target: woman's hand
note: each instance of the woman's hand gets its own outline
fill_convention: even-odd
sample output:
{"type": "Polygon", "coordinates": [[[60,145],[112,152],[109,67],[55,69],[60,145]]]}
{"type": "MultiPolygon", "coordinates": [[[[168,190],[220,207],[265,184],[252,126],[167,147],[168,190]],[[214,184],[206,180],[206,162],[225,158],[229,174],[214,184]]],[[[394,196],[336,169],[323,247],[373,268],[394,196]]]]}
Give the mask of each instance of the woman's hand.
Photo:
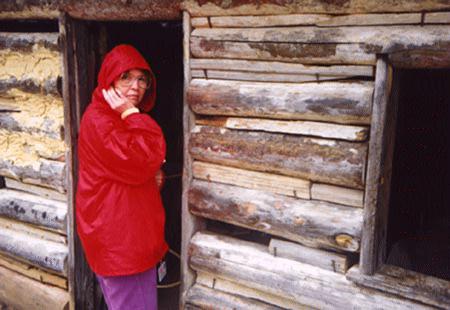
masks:
{"type": "Polygon", "coordinates": [[[126,97],[122,96],[122,95],[119,90],[115,89],[114,87],[110,87],[108,90],[102,89],[102,93],[106,101],[112,109],[116,111],[120,114],[126,110],[132,108],[134,108],[134,106],[126,97]]]}

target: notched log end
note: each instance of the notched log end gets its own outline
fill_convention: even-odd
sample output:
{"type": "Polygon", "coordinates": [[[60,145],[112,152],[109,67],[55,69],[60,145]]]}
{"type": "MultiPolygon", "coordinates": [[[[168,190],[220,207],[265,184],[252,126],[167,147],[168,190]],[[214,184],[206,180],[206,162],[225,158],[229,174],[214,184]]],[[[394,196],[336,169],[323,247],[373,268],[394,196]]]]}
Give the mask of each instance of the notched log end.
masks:
{"type": "Polygon", "coordinates": [[[338,246],[344,249],[352,251],[359,251],[359,247],[360,241],[355,238],[354,237],[347,234],[339,234],[335,236],[335,241],[338,246]]]}

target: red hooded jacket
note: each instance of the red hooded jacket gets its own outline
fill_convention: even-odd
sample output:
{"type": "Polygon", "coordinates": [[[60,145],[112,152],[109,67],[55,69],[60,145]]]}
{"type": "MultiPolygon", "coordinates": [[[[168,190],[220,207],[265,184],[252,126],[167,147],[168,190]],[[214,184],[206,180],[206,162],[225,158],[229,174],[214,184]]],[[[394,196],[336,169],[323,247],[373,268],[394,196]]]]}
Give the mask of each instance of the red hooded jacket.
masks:
{"type": "Polygon", "coordinates": [[[89,265],[94,272],[103,276],[128,275],[144,271],[156,265],[165,254],[168,248],[164,238],[164,230],[165,216],[158,187],[154,175],[160,168],[165,157],[165,141],[161,129],[151,117],[142,113],[132,114],[122,120],[118,112],[112,110],[103,97],[101,90],[108,89],[113,82],[122,72],[132,69],[141,69],[149,71],[152,77],[152,85],[145,95],[139,107],[141,111],[148,111],[153,107],[155,100],[155,78],[148,64],[139,52],[129,45],[119,45],[107,54],[102,64],[98,78],[98,85],[92,96],[92,100],[82,118],[78,142],[79,175],[76,199],[76,212],[77,228],[89,265]]]}

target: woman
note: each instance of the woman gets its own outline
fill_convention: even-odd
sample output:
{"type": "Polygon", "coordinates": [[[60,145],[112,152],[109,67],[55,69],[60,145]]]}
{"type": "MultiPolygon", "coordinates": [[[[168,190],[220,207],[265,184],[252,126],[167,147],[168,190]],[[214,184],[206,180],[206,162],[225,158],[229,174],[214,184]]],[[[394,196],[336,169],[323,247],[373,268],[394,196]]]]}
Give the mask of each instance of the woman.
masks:
{"type": "Polygon", "coordinates": [[[164,160],[166,144],[161,129],[153,119],[145,113],[154,106],[156,91],[156,81],[149,65],[139,52],[129,45],[118,45],[105,56],[98,77],[98,85],[94,91],[91,102],[82,118],[78,143],[79,175],[76,203],[77,230],[85,252],[88,263],[97,276],[109,309],[157,309],[157,299],[155,267],[169,249],[164,239],[164,227],[165,217],[156,176],[164,160]]]}

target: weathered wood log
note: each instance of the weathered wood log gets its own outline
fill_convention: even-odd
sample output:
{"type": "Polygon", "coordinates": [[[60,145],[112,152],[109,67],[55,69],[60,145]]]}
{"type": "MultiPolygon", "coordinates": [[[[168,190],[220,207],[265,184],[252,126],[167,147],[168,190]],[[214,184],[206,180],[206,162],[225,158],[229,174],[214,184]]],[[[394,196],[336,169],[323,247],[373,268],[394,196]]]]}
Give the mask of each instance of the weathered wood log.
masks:
{"type": "Polygon", "coordinates": [[[312,184],[311,191],[311,195],[312,199],[326,201],[350,206],[359,207],[363,207],[364,191],[352,189],[334,186],[326,184],[312,184]]]}
{"type": "Polygon", "coordinates": [[[189,142],[189,150],[194,159],[219,164],[245,169],[277,173],[281,174],[319,182],[342,185],[357,188],[364,188],[364,173],[367,148],[366,143],[354,143],[348,142],[260,132],[253,132],[230,130],[217,127],[207,127],[199,126],[194,129],[189,142]]]}
{"type": "Polygon", "coordinates": [[[15,309],[55,310],[68,309],[69,299],[69,295],[67,291],[60,288],[44,284],[21,275],[6,268],[0,267],[0,295],[0,300],[7,305],[15,309]]]}
{"type": "Polygon", "coordinates": [[[11,77],[6,79],[0,79],[0,93],[5,93],[9,90],[14,88],[21,90],[25,92],[36,94],[36,93],[43,94],[49,94],[53,95],[60,96],[60,91],[58,88],[58,78],[52,78],[42,81],[34,79],[28,78],[22,79],[18,79],[15,77],[11,77]]]}
{"type": "Polygon", "coordinates": [[[256,300],[226,293],[200,285],[196,284],[188,290],[186,297],[186,304],[200,307],[200,309],[214,309],[218,307],[225,310],[242,309],[249,309],[272,310],[279,309],[278,307],[256,300]]]}
{"type": "Polygon", "coordinates": [[[191,70],[191,76],[194,78],[206,78],[206,70],[191,70]]]}
{"type": "Polygon", "coordinates": [[[61,201],[67,203],[67,195],[48,188],[43,187],[30,184],[23,183],[19,181],[9,178],[5,178],[5,186],[10,189],[17,190],[35,195],[52,200],[61,201]]]}
{"type": "Polygon", "coordinates": [[[58,232],[50,231],[52,230],[43,229],[40,227],[32,225],[12,219],[5,218],[0,216],[0,227],[20,232],[29,235],[33,236],[40,239],[58,243],[61,244],[67,244],[67,238],[63,235],[58,232]]]}
{"type": "Polygon", "coordinates": [[[190,263],[195,270],[209,273],[221,278],[238,283],[242,285],[283,297],[305,305],[323,309],[346,309],[350,308],[373,309],[379,309],[381,304],[385,309],[431,309],[428,307],[370,289],[361,288],[346,279],[344,275],[287,259],[274,256],[267,252],[267,247],[249,242],[237,240],[233,238],[205,233],[198,233],[191,239],[190,254],[191,252],[190,263]]]}
{"type": "Polygon", "coordinates": [[[209,22],[207,17],[200,17],[196,18],[191,18],[191,25],[193,28],[206,27],[210,27],[209,22]]]}
{"type": "Polygon", "coordinates": [[[293,120],[314,120],[353,124],[370,124],[371,104],[373,90],[373,83],[369,82],[357,83],[341,83],[333,82],[300,84],[258,83],[195,79],[190,83],[188,91],[188,102],[193,111],[199,114],[214,115],[262,117],[293,120]]]}
{"type": "MultiPolygon", "coordinates": [[[[211,27],[218,27],[222,28],[227,27],[262,27],[285,26],[313,25],[320,26],[338,26],[361,25],[385,25],[408,24],[421,24],[421,13],[407,13],[405,14],[362,14],[340,15],[337,16],[321,14],[302,14],[280,15],[246,16],[214,16],[210,17],[210,21],[211,27]]],[[[208,27],[208,24],[200,23],[203,17],[192,19],[201,27],[208,27]]]]}
{"type": "Polygon", "coordinates": [[[421,68],[427,69],[438,68],[446,68],[450,67],[450,55],[448,51],[450,48],[450,43],[441,43],[439,49],[435,49],[431,48],[430,49],[424,48],[396,52],[388,54],[389,61],[394,67],[399,68],[410,68],[414,69],[421,68]]]}
{"type": "MultiPolygon", "coordinates": [[[[279,61],[295,63],[312,64],[324,64],[331,65],[336,64],[369,65],[374,65],[376,61],[375,54],[371,51],[367,51],[364,45],[360,44],[336,44],[332,43],[324,44],[267,42],[246,42],[224,41],[209,39],[202,37],[192,37],[190,41],[191,51],[194,57],[201,58],[222,58],[239,59],[260,60],[279,61]]],[[[207,28],[198,28],[202,30],[207,28]]]]}
{"type": "Polygon", "coordinates": [[[44,271],[38,268],[28,265],[7,257],[3,255],[0,255],[0,266],[2,266],[18,273],[27,277],[41,282],[59,287],[63,289],[67,290],[68,286],[67,285],[67,279],[44,271]]]}
{"type": "Polygon", "coordinates": [[[409,50],[418,48],[436,46],[438,49],[440,44],[450,41],[450,29],[446,26],[384,26],[362,27],[335,27],[331,28],[309,27],[289,27],[267,28],[200,28],[196,29],[192,32],[192,36],[217,41],[258,42],[303,43],[360,43],[364,44],[366,51],[374,53],[389,53],[404,50],[409,50]]]}
{"type": "Polygon", "coordinates": [[[196,119],[196,125],[218,126],[230,129],[250,130],[301,135],[352,141],[366,141],[368,134],[368,127],[335,124],[319,122],[301,121],[291,121],[275,120],[252,118],[216,117],[205,117],[196,119]]]}
{"type": "Polygon", "coordinates": [[[348,279],[359,285],[372,288],[397,295],[406,298],[414,300],[440,308],[445,309],[450,309],[450,287],[449,282],[441,279],[428,276],[415,272],[394,266],[384,265],[373,275],[368,276],[361,273],[358,266],[351,267],[346,276],[348,279]]]}
{"type": "Polygon", "coordinates": [[[362,210],[354,208],[349,208],[329,203],[292,198],[238,187],[197,180],[193,180],[189,195],[189,208],[192,213],[199,216],[221,221],[276,235],[314,247],[328,248],[354,252],[359,251],[362,221],[362,210]]]}
{"type": "MultiPolygon", "coordinates": [[[[36,46],[45,48],[54,51],[59,51],[58,42],[58,33],[24,33],[4,32],[0,32],[0,49],[11,49],[9,50],[31,53],[36,46]]],[[[1,10],[2,14],[5,11],[1,10]]]]}
{"type": "Polygon", "coordinates": [[[306,199],[310,199],[310,182],[306,180],[278,175],[258,172],[240,169],[218,165],[202,162],[195,161],[192,167],[192,171],[194,178],[244,187],[264,191],[306,199]]]}
{"type": "Polygon", "coordinates": [[[291,259],[303,263],[322,268],[323,269],[344,274],[346,273],[349,266],[349,262],[347,256],[303,246],[296,243],[271,238],[269,246],[269,252],[275,256],[291,259]]]}
{"type": "Polygon", "coordinates": [[[53,241],[41,239],[40,237],[17,229],[17,227],[22,227],[23,225],[13,223],[12,227],[6,227],[2,224],[0,227],[0,252],[5,255],[44,269],[54,273],[66,276],[67,274],[66,265],[68,249],[67,245],[53,241]]]}
{"type": "Polygon", "coordinates": [[[201,272],[197,272],[196,283],[210,288],[228,293],[235,294],[249,298],[259,300],[284,309],[300,310],[313,309],[309,305],[308,307],[291,300],[284,298],[265,292],[249,287],[242,285],[238,283],[222,279],[212,274],[206,273],[199,271],[201,272]]]}
{"type": "Polygon", "coordinates": [[[297,0],[285,2],[275,1],[266,1],[262,2],[250,0],[240,1],[225,1],[212,0],[208,1],[194,0],[186,0],[182,2],[182,9],[186,10],[193,16],[220,16],[243,15],[270,15],[310,13],[324,13],[343,14],[366,13],[389,12],[416,12],[442,10],[449,9],[450,5],[447,1],[429,0],[417,2],[406,0],[395,1],[389,0],[376,1],[378,0],[359,0],[333,1],[297,0]]]}
{"type": "Polygon", "coordinates": [[[0,215],[21,221],[41,226],[54,230],[66,235],[66,224],[67,206],[65,203],[48,199],[18,191],[7,189],[0,189],[0,215]]]}
{"type": "Polygon", "coordinates": [[[191,59],[190,66],[192,70],[197,69],[220,70],[231,70],[247,72],[275,73],[312,75],[337,76],[366,76],[370,77],[374,76],[374,70],[372,66],[361,66],[355,65],[337,66],[309,66],[301,64],[286,63],[280,62],[249,61],[247,60],[222,59],[191,59]]]}
{"type": "Polygon", "coordinates": [[[450,12],[431,12],[425,14],[424,21],[426,23],[440,23],[449,24],[450,22],[450,12]]]}

